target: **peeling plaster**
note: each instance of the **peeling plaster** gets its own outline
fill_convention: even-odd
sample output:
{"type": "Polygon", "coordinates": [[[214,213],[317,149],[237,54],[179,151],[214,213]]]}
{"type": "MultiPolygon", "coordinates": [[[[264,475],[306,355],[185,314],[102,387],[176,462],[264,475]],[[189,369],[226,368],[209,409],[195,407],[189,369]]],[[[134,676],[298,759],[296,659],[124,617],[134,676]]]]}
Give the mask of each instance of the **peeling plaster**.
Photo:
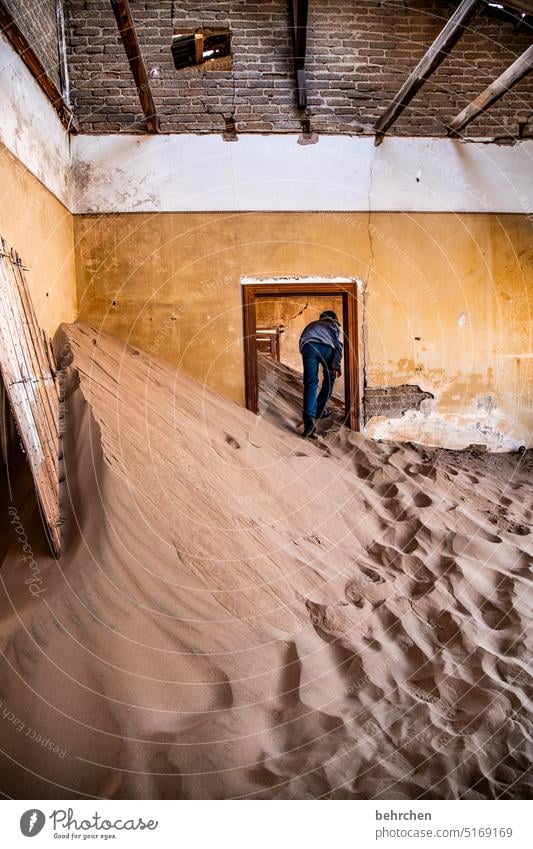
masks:
{"type": "Polygon", "coordinates": [[[389,441],[402,441],[409,440],[422,444],[453,449],[462,449],[472,445],[485,445],[488,450],[496,452],[516,451],[525,443],[512,437],[508,432],[508,415],[494,407],[488,415],[480,415],[480,410],[444,417],[424,404],[422,409],[418,411],[409,410],[400,418],[392,419],[373,417],[364,428],[363,432],[371,438],[389,441]]]}
{"type": "Polygon", "coordinates": [[[388,387],[365,387],[364,394],[364,419],[365,423],[376,417],[389,419],[400,418],[409,410],[419,410],[424,401],[435,398],[431,392],[422,390],[418,384],[402,384],[388,387]]]}
{"type": "Polygon", "coordinates": [[[372,137],[321,136],[315,144],[298,144],[298,134],[240,134],[238,145],[227,145],[219,134],[137,135],[76,135],[72,140],[74,176],[91,166],[91,179],[76,186],[73,211],[79,213],[145,212],[303,211],[508,212],[522,213],[533,206],[533,140],[523,140],[511,148],[494,145],[465,144],[453,139],[389,137],[376,149],[372,137]],[[425,175],[416,182],[415,174],[425,175]]]}
{"type": "Polygon", "coordinates": [[[71,162],[68,136],[52,105],[21,59],[0,35],[0,140],[11,153],[24,164],[27,169],[69,209],[71,205],[70,185],[71,181],[71,162]]]}
{"type": "Polygon", "coordinates": [[[337,277],[307,276],[303,277],[291,276],[282,276],[266,278],[247,277],[241,277],[241,285],[279,284],[292,283],[296,283],[299,285],[304,285],[312,283],[353,283],[355,278],[337,277]]]}

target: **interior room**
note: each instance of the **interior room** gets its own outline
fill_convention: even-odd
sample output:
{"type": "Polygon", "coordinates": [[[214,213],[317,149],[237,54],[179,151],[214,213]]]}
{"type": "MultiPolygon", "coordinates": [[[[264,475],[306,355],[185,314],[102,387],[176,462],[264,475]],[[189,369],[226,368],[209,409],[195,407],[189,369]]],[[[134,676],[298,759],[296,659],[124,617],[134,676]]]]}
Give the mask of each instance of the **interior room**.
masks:
{"type": "Polygon", "coordinates": [[[525,800],[531,792],[530,658],[533,380],[533,3],[528,0],[336,0],[221,0],[203,5],[189,0],[0,0],[0,435],[0,789],[7,800],[525,800]],[[331,396],[321,400],[309,371],[319,354],[335,378],[331,396]]]}

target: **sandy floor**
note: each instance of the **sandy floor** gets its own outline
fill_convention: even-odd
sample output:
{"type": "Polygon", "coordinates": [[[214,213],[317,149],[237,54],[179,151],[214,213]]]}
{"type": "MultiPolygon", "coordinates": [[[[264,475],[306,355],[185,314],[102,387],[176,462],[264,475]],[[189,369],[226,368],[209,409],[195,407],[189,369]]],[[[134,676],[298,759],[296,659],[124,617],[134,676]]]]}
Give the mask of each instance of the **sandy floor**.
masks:
{"type": "Polygon", "coordinates": [[[4,485],[2,491],[0,569],[0,789],[17,798],[85,797],[153,798],[449,798],[524,797],[531,793],[531,682],[527,669],[531,638],[531,454],[493,455],[373,442],[339,427],[335,420],[314,443],[297,436],[301,390],[297,377],[283,367],[263,373],[260,417],[255,417],[161,363],[83,325],[67,326],[74,361],[67,371],[63,479],[64,553],[58,564],[47,555],[30,481],[20,460],[11,470],[15,517],[4,485]]]}

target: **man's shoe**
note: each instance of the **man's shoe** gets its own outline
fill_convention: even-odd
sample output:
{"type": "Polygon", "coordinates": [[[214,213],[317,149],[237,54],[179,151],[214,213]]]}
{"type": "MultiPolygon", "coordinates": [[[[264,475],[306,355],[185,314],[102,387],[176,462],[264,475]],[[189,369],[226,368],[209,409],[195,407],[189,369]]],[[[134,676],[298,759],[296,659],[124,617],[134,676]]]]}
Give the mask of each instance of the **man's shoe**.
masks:
{"type": "Polygon", "coordinates": [[[312,437],[315,433],[316,425],[316,421],[312,417],[308,419],[304,419],[304,428],[303,437],[308,438],[312,437]]]}

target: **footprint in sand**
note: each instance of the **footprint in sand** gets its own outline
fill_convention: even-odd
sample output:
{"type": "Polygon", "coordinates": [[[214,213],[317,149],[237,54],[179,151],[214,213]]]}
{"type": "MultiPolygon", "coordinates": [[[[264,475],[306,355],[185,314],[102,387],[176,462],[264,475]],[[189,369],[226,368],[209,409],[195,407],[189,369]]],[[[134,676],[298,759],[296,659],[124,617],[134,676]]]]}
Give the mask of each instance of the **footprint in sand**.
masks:
{"type": "Polygon", "coordinates": [[[413,502],[415,506],[419,508],[423,508],[430,507],[433,503],[432,498],[423,492],[421,491],[416,493],[413,497],[413,502]]]}
{"type": "Polygon", "coordinates": [[[405,506],[399,498],[386,498],[385,501],[384,508],[390,515],[394,521],[401,522],[408,520],[410,517],[409,513],[405,506]]]}
{"type": "Polygon", "coordinates": [[[516,617],[512,609],[508,611],[500,609],[486,599],[479,609],[486,626],[492,630],[498,631],[511,628],[514,625],[516,617]]]}
{"type": "Polygon", "coordinates": [[[385,483],[376,485],[374,489],[381,497],[386,499],[396,497],[398,494],[398,487],[393,483],[385,483]]]}
{"type": "Polygon", "coordinates": [[[437,696],[411,684],[407,684],[405,687],[406,691],[413,697],[418,700],[424,701],[425,703],[429,704],[445,717],[452,720],[455,716],[455,711],[453,707],[438,696],[437,696]]]}
{"type": "Polygon", "coordinates": [[[365,567],[361,567],[361,571],[365,579],[370,582],[374,584],[379,584],[384,583],[384,579],[379,573],[372,569],[365,567]]]}
{"type": "Polygon", "coordinates": [[[526,536],[530,533],[530,529],[525,525],[508,518],[504,515],[502,515],[501,509],[496,513],[488,512],[488,521],[492,524],[496,526],[501,530],[514,534],[522,536],[526,536]]]}
{"type": "Polygon", "coordinates": [[[392,584],[372,568],[366,567],[360,567],[360,574],[349,581],[345,588],[345,594],[347,599],[356,606],[361,607],[368,602],[374,605],[383,602],[386,597],[392,594],[392,584]]]}
{"type": "Polygon", "coordinates": [[[427,595],[428,591],[428,583],[415,580],[411,577],[406,575],[399,575],[395,582],[395,589],[404,598],[414,600],[427,595]]]}
{"type": "Polygon", "coordinates": [[[511,533],[524,536],[530,534],[530,529],[525,525],[518,523],[514,523],[509,523],[508,531],[511,533]]]}
{"type": "Polygon", "coordinates": [[[315,534],[312,535],[309,535],[303,538],[305,539],[305,540],[310,542],[321,547],[322,543],[319,537],[315,534]]]}
{"type": "Polygon", "coordinates": [[[311,622],[316,632],[324,638],[333,637],[337,637],[343,634],[346,629],[343,620],[336,611],[329,606],[308,600],[304,603],[309,613],[311,622]]]}
{"type": "Polygon", "coordinates": [[[384,601],[392,592],[392,587],[391,583],[375,570],[369,567],[363,567],[360,567],[360,576],[354,579],[353,583],[357,585],[359,594],[368,601],[373,604],[378,604],[384,601]]]}
{"type": "Polygon", "coordinates": [[[396,548],[378,543],[374,542],[367,549],[368,554],[376,561],[387,570],[388,574],[392,579],[405,574],[416,581],[429,583],[435,581],[435,575],[427,568],[419,557],[413,554],[400,551],[396,548]]]}
{"type": "Polygon", "coordinates": [[[441,611],[432,622],[436,638],[440,644],[452,646],[462,643],[462,631],[460,626],[456,623],[449,611],[441,611]]]}
{"type": "Polygon", "coordinates": [[[421,559],[414,555],[402,555],[400,562],[405,573],[418,582],[427,583],[434,583],[435,577],[431,571],[425,566],[421,559]]]}
{"type": "Polygon", "coordinates": [[[527,536],[530,532],[529,528],[525,525],[520,524],[520,522],[509,522],[509,526],[507,529],[510,534],[517,534],[522,537],[527,536]]]}
{"type": "Polygon", "coordinates": [[[225,440],[228,445],[235,449],[240,449],[240,443],[232,436],[226,433],[225,434],[225,440]]]}
{"type": "Polygon", "coordinates": [[[435,481],[436,477],[436,470],[434,465],[424,464],[412,464],[406,467],[406,473],[411,476],[417,476],[417,475],[429,478],[435,481]]]}
{"type": "Polygon", "coordinates": [[[350,581],[345,588],[345,596],[348,601],[356,607],[361,609],[365,606],[366,602],[365,598],[361,595],[361,591],[360,584],[356,581],[350,581]]]}

